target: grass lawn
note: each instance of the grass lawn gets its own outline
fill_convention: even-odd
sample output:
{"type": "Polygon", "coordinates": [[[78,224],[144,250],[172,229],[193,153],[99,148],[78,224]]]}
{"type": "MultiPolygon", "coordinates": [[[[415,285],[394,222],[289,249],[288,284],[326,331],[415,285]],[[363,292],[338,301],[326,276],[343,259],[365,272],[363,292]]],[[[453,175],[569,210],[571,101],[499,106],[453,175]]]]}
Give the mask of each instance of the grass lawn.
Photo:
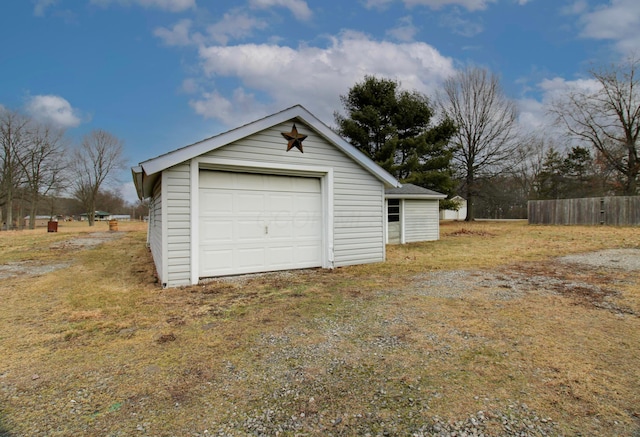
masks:
{"type": "Polygon", "coordinates": [[[607,249],[640,249],[640,228],[532,226],[519,222],[442,223],[440,241],[387,247],[387,262],[326,271],[312,270],[249,276],[176,289],[161,289],[155,279],[144,224],[119,222],[119,232],[109,234],[107,224],[60,224],[58,234],[45,231],[0,232],[0,265],[16,266],[17,272],[0,279],[0,436],[87,436],[324,435],[438,435],[438,422],[452,427],[480,416],[488,418],[479,428],[486,435],[510,435],[504,424],[513,419],[531,435],[601,435],[640,436],[640,271],[559,263],[558,257],[607,249]],[[105,235],[113,236],[98,246],[86,243],[105,235]]]}

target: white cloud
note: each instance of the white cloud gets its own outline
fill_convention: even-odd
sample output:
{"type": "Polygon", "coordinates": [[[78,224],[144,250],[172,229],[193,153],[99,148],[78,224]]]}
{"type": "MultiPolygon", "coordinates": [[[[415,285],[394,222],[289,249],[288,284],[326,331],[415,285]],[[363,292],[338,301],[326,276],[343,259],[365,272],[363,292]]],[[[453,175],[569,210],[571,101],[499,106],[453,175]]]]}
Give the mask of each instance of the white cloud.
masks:
{"type": "Polygon", "coordinates": [[[618,50],[624,53],[630,53],[635,52],[640,45],[640,3],[636,0],[611,0],[609,4],[597,7],[588,12],[578,9],[582,13],[581,18],[582,29],[581,36],[587,38],[614,41],[618,50]]]}
{"type": "Polygon", "coordinates": [[[189,34],[192,22],[188,19],[182,19],[176,23],[173,27],[169,29],[162,27],[154,28],[153,34],[157,37],[163,40],[164,43],[169,46],[183,46],[190,45],[192,41],[189,34]]]}
{"type": "Polygon", "coordinates": [[[479,22],[474,22],[470,20],[462,18],[462,15],[457,7],[450,13],[442,15],[439,21],[441,26],[448,27],[452,32],[465,37],[472,37],[482,32],[484,29],[483,25],[479,22]]]}
{"type": "Polygon", "coordinates": [[[250,3],[252,7],[263,9],[267,9],[273,7],[283,7],[290,10],[295,17],[300,20],[308,20],[312,17],[312,12],[306,1],[302,0],[251,0],[250,3]]]}
{"type": "MultiPolygon", "coordinates": [[[[499,0],[402,0],[407,7],[418,6],[424,6],[429,7],[432,9],[440,9],[447,6],[460,6],[470,11],[483,10],[487,8],[490,3],[495,3],[499,0]]],[[[365,0],[365,6],[369,8],[382,8],[396,0],[365,0]]],[[[520,4],[524,4],[521,0],[520,0],[520,4]]]]}
{"type": "Polygon", "coordinates": [[[230,99],[223,96],[216,91],[209,93],[204,93],[201,99],[197,100],[191,100],[190,104],[197,114],[201,115],[206,118],[218,119],[228,126],[238,126],[254,120],[268,111],[267,106],[256,101],[254,95],[248,94],[241,88],[237,88],[230,99]]]}
{"type": "Polygon", "coordinates": [[[552,104],[563,101],[570,91],[579,91],[588,93],[597,92],[600,88],[598,82],[592,79],[578,79],[570,81],[560,77],[556,77],[551,79],[545,79],[538,83],[536,89],[540,94],[540,99],[528,98],[522,98],[517,101],[520,113],[519,119],[519,123],[524,132],[533,132],[544,133],[544,136],[560,138],[564,133],[562,128],[554,126],[554,117],[550,112],[552,104]]]}
{"type": "Polygon", "coordinates": [[[430,7],[433,9],[438,9],[444,7],[444,6],[455,5],[463,7],[470,11],[481,10],[486,9],[489,3],[494,3],[498,0],[404,0],[405,4],[409,6],[421,5],[430,7]]]}
{"type": "Polygon", "coordinates": [[[576,1],[560,9],[562,13],[568,15],[579,15],[587,11],[589,6],[586,0],[576,0],[576,1]]]}
{"type": "Polygon", "coordinates": [[[404,88],[431,94],[437,89],[444,79],[454,72],[452,60],[443,56],[430,45],[420,42],[395,44],[391,42],[373,40],[366,36],[355,32],[346,32],[338,37],[332,38],[327,48],[303,46],[296,48],[264,44],[260,45],[250,44],[231,46],[219,46],[201,47],[199,53],[204,71],[208,77],[234,77],[241,83],[232,96],[223,96],[216,90],[190,102],[196,111],[204,116],[218,119],[232,125],[238,125],[238,120],[247,121],[262,116],[268,111],[277,110],[300,103],[329,123],[333,118],[333,112],[340,107],[339,96],[347,93],[350,87],[363,79],[365,75],[375,75],[399,80],[404,88]],[[252,93],[262,97],[257,99],[252,93]]]}
{"type": "Polygon", "coordinates": [[[113,3],[118,3],[122,5],[130,5],[134,4],[148,8],[156,8],[173,12],[179,12],[194,8],[196,7],[196,0],[90,0],[90,3],[106,7],[107,6],[113,3]]]}
{"type": "Polygon", "coordinates": [[[407,16],[400,19],[397,26],[385,32],[390,36],[399,41],[406,42],[413,41],[415,36],[418,32],[418,28],[413,25],[412,18],[411,16],[407,16]]]}
{"type": "Polygon", "coordinates": [[[216,23],[207,27],[207,32],[215,42],[225,45],[232,39],[239,39],[250,36],[254,29],[263,29],[267,27],[267,23],[250,16],[243,12],[235,11],[233,12],[224,14],[223,19],[216,23]]]}
{"type": "Polygon", "coordinates": [[[33,3],[35,3],[34,8],[34,15],[39,16],[44,16],[47,8],[57,3],[58,0],[37,0],[33,3]]]}
{"type": "Polygon", "coordinates": [[[25,106],[28,113],[35,119],[45,122],[51,123],[62,128],[70,128],[79,126],[82,121],[78,111],[72,107],[68,101],[62,97],[54,95],[37,95],[29,98],[25,106]]]}
{"type": "Polygon", "coordinates": [[[186,94],[194,94],[199,91],[199,87],[197,79],[193,78],[187,78],[183,80],[183,81],[180,88],[180,91],[186,94]]]}

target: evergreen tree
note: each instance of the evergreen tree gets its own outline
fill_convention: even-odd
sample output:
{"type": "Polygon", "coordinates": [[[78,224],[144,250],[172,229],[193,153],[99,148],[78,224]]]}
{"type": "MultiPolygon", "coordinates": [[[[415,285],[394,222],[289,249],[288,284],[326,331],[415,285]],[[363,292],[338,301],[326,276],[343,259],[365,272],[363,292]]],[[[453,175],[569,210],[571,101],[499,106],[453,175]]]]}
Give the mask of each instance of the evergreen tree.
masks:
{"type": "Polygon", "coordinates": [[[417,92],[401,90],[398,82],[388,79],[366,76],[363,82],[355,84],[341,99],[346,115],[334,114],[339,134],[349,141],[383,168],[403,182],[411,183],[446,194],[452,194],[455,185],[452,180],[451,161],[453,153],[449,145],[450,139],[455,132],[455,127],[452,121],[447,118],[434,125],[434,111],[425,95],[417,92]]]}

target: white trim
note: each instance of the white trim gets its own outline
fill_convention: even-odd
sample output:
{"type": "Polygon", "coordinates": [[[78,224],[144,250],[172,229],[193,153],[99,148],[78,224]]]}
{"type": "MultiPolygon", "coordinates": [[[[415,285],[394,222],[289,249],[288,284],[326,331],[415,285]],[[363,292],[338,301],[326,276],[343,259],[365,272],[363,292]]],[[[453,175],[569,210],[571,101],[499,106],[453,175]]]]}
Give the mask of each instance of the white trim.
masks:
{"type": "MultiPolygon", "coordinates": [[[[199,174],[200,170],[247,172],[266,174],[314,177],[320,178],[323,213],[322,234],[322,268],[334,269],[334,176],[332,167],[303,166],[288,164],[250,162],[239,160],[224,159],[212,157],[201,156],[192,159],[191,166],[192,170],[196,175],[191,177],[191,187],[196,186],[195,195],[196,201],[192,203],[192,215],[191,219],[192,235],[198,234],[199,226],[199,174]],[[193,210],[195,206],[197,213],[193,210]]],[[[194,285],[200,281],[199,272],[199,259],[200,243],[199,239],[193,239],[191,248],[192,254],[191,280],[194,285]]]]}
{"type": "Polygon", "coordinates": [[[323,225],[323,245],[325,248],[323,251],[323,267],[326,268],[333,269],[335,260],[334,256],[334,179],[333,168],[328,168],[325,176],[321,178],[321,182],[323,209],[323,223],[327,225],[323,225]]]}
{"type": "Polygon", "coordinates": [[[161,228],[161,253],[162,258],[161,263],[162,267],[161,282],[162,288],[168,287],[168,224],[168,179],[165,174],[163,178],[161,175],[161,221],[162,219],[161,228]]]}
{"type": "Polygon", "coordinates": [[[425,200],[434,200],[445,199],[447,196],[443,194],[422,194],[418,195],[414,194],[385,194],[385,199],[392,199],[425,200]]]}
{"type": "Polygon", "coordinates": [[[406,242],[405,233],[406,235],[405,222],[405,200],[400,198],[400,244],[405,244],[406,242]]]}
{"type": "Polygon", "coordinates": [[[382,238],[383,243],[382,247],[383,255],[383,261],[386,261],[386,244],[388,244],[388,208],[387,201],[385,198],[384,188],[382,191],[382,198],[383,212],[382,216],[383,224],[382,222],[383,236],[383,240],[382,238]]]}
{"type": "Polygon", "coordinates": [[[307,176],[315,174],[319,176],[333,171],[332,167],[322,167],[303,165],[288,164],[264,162],[258,162],[229,159],[203,156],[194,159],[199,165],[199,169],[207,169],[235,171],[244,171],[258,173],[263,173],[267,169],[269,174],[279,174],[297,176],[295,175],[307,176]]]}
{"type": "MultiPolygon", "coordinates": [[[[384,238],[385,244],[389,244],[388,237],[389,239],[389,233],[388,226],[389,228],[388,211],[388,201],[385,197],[383,201],[384,209],[383,213],[384,219],[384,224],[383,228],[385,233],[384,238]]],[[[386,256],[386,251],[385,254],[386,256]]]]}
{"type": "Polygon", "coordinates": [[[190,235],[191,239],[190,243],[191,255],[191,276],[190,278],[192,286],[198,284],[199,280],[200,253],[199,252],[199,212],[200,208],[199,201],[199,163],[197,159],[193,159],[190,163],[190,211],[191,215],[190,219],[191,223],[191,231],[190,235]]]}

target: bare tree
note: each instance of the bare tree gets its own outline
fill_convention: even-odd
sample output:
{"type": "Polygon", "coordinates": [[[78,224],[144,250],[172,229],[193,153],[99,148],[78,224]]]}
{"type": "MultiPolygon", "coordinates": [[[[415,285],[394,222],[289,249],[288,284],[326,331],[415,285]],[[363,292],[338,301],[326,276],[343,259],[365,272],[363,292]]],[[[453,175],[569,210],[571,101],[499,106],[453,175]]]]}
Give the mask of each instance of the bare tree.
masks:
{"type": "Polygon", "coordinates": [[[24,176],[26,188],[29,195],[30,207],[29,212],[30,216],[29,227],[34,230],[36,221],[37,206],[41,196],[45,196],[52,191],[58,191],[64,187],[66,181],[64,175],[66,165],[65,154],[64,131],[48,125],[32,122],[28,134],[28,140],[23,146],[23,151],[19,154],[18,159],[24,176]]]}
{"type": "Polygon", "coordinates": [[[638,176],[640,172],[640,162],[638,152],[638,141],[640,133],[640,94],[638,72],[640,65],[640,59],[630,58],[620,64],[590,72],[598,87],[594,92],[575,88],[569,91],[565,99],[555,101],[551,108],[558,122],[565,126],[571,137],[590,145],[598,151],[602,157],[620,176],[622,195],[636,195],[638,190],[638,176]]]}
{"type": "Polygon", "coordinates": [[[469,67],[446,80],[444,86],[444,94],[438,97],[443,110],[454,122],[458,130],[452,140],[457,148],[453,159],[459,164],[463,179],[468,211],[466,221],[475,220],[473,205],[478,193],[477,181],[481,178],[493,177],[503,169],[517,146],[515,128],[517,112],[515,103],[506,97],[501,87],[498,77],[484,69],[475,67],[469,67]]]}
{"type": "Polygon", "coordinates": [[[28,140],[28,129],[29,119],[21,114],[17,112],[0,108],[0,204],[6,212],[4,219],[5,219],[7,229],[12,229],[14,220],[13,213],[13,204],[16,192],[22,182],[23,174],[20,164],[20,157],[28,140]]]}
{"type": "Polygon", "coordinates": [[[123,157],[123,141],[103,130],[94,130],[84,137],[79,149],[74,151],[71,166],[72,171],[74,195],[82,204],[88,215],[89,226],[94,226],[94,215],[96,208],[96,200],[101,187],[115,177],[115,172],[124,168],[125,164],[123,157]]]}

